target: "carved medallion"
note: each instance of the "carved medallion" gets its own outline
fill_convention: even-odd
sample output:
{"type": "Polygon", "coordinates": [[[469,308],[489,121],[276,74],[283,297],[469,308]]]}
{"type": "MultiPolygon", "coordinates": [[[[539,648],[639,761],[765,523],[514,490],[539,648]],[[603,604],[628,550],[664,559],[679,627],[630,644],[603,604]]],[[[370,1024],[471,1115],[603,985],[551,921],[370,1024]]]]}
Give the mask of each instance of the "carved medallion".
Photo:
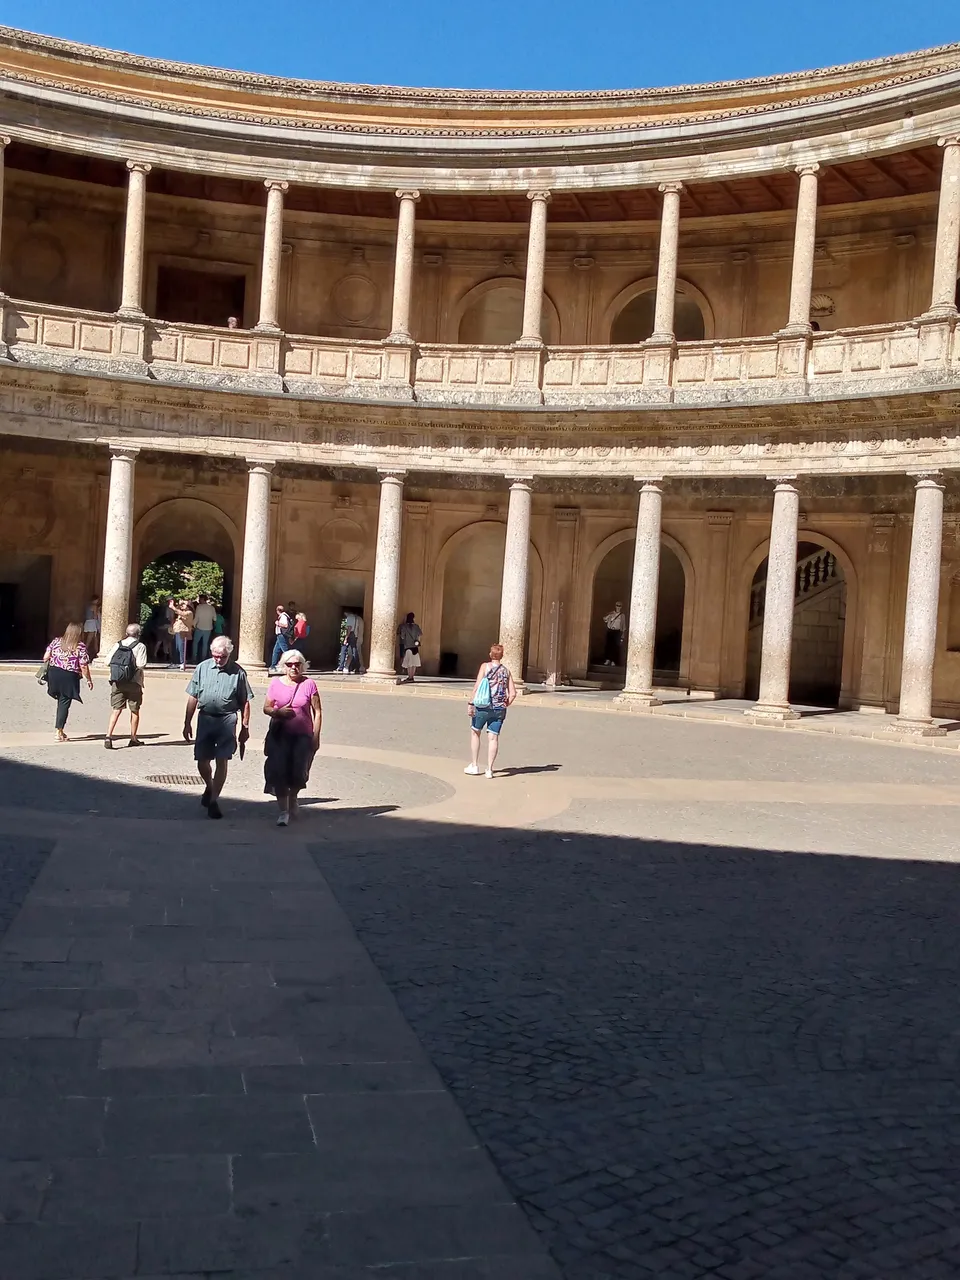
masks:
{"type": "Polygon", "coordinates": [[[333,566],[344,567],[352,565],[362,556],[365,545],[365,537],[363,529],[355,520],[342,516],[336,516],[321,528],[318,538],[318,552],[323,563],[333,566]]]}

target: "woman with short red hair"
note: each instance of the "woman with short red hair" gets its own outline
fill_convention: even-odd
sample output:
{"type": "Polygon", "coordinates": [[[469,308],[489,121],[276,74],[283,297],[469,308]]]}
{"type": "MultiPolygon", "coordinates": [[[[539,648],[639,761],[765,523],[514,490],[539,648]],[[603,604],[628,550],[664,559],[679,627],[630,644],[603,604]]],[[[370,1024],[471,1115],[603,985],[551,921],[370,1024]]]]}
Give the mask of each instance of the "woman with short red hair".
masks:
{"type": "Polygon", "coordinates": [[[472,697],[468,710],[471,720],[471,763],[463,770],[468,775],[477,776],[481,773],[478,762],[482,730],[486,727],[488,743],[488,759],[485,775],[488,779],[493,777],[495,761],[498,753],[499,737],[508,709],[518,694],[511,672],[502,662],[504,647],[498,643],[490,647],[489,661],[482,664],[478,672],[472,697]]]}

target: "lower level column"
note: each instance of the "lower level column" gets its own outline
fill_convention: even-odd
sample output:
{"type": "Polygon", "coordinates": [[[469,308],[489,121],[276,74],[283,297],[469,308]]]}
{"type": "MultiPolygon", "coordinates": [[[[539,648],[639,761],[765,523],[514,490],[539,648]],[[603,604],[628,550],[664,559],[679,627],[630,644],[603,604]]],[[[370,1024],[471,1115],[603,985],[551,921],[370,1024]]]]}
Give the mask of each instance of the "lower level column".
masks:
{"type": "Polygon", "coordinates": [[[799,492],[792,477],[778,481],[775,488],[765,591],[759,693],[758,702],[746,712],[749,718],[761,721],[781,721],[798,718],[798,713],[789,706],[789,695],[793,618],[796,590],[797,544],[799,517],[799,492]]]}
{"type": "Polygon", "coordinates": [[[532,500],[532,482],[530,478],[507,478],[510,483],[504,562],[502,579],[499,642],[504,648],[503,662],[513,675],[515,684],[520,687],[523,681],[527,596],[532,500]]]}
{"type": "Polygon", "coordinates": [[[245,520],[238,647],[238,659],[242,666],[253,669],[265,668],[265,641],[268,604],[271,476],[275,463],[248,459],[248,489],[245,520]]]}
{"type": "Polygon", "coordinates": [[[923,736],[942,736],[946,731],[933,723],[931,714],[933,679],[938,617],[941,562],[944,489],[937,473],[919,476],[916,487],[905,617],[899,714],[893,727],[897,731],[923,736]]]}
{"type": "Polygon", "coordinates": [[[404,471],[381,472],[381,486],[373,590],[369,664],[365,679],[377,682],[396,680],[396,637],[400,562],[404,471]]]}
{"type": "Polygon", "coordinates": [[[631,591],[625,685],[617,701],[635,706],[658,706],[660,701],[653,692],[653,679],[660,564],[662,503],[661,481],[643,481],[640,493],[631,591]]]}
{"type": "Polygon", "coordinates": [[[135,461],[139,449],[119,446],[111,448],[111,463],[104,554],[103,581],[101,597],[102,616],[99,654],[106,655],[125,636],[126,628],[131,621],[130,608],[133,531],[135,461]]]}

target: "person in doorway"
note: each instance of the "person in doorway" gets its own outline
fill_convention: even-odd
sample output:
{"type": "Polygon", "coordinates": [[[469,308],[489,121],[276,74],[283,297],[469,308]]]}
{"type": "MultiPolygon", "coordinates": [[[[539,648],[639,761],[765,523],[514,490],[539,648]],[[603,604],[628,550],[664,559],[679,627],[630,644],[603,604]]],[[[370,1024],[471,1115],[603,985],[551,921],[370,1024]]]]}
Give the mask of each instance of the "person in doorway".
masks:
{"type": "Polygon", "coordinates": [[[420,668],[421,662],[419,651],[422,638],[422,630],[415,621],[415,616],[413,612],[409,612],[398,628],[398,637],[401,656],[401,667],[406,673],[405,677],[401,677],[399,683],[411,683],[415,682],[414,672],[420,668]]]}
{"type": "Polygon", "coordinates": [[[297,645],[308,637],[310,632],[310,628],[305,613],[301,612],[296,612],[292,634],[292,644],[297,645]]]}
{"type": "Polygon", "coordinates": [[[100,597],[94,597],[87,606],[84,619],[82,640],[90,659],[96,657],[99,651],[102,616],[100,597]]]}
{"type": "Polygon", "coordinates": [[[186,661],[194,626],[194,613],[188,601],[184,600],[174,604],[175,617],[171,628],[176,648],[180,671],[185,671],[186,661]]]}
{"type": "Polygon", "coordinates": [[[227,317],[227,328],[231,330],[236,330],[239,326],[238,318],[232,315],[227,317]]]}
{"type": "Polygon", "coordinates": [[[298,795],[307,783],[312,762],[319,748],[322,720],[322,705],[315,681],[306,676],[306,663],[302,653],[292,647],[281,656],[280,665],[281,674],[270,682],[263,710],[271,720],[264,744],[264,762],[265,792],[276,797],[279,809],[277,825],[283,827],[298,814],[298,795]]]}
{"type": "Polygon", "coordinates": [[[229,760],[233,757],[238,744],[244,745],[249,736],[249,720],[253,693],[245,670],[232,660],[233,642],[228,636],[218,636],[211,642],[211,657],[197,666],[188,685],[183,737],[188,742],[193,740],[193,715],[199,711],[194,754],[199,773],[205,785],[201,801],[211,819],[222,819],[219,798],[227,776],[229,760]]]}
{"type": "Polygon", "coordinates": [[[222,612],[220,602],[212,602],[215,612],[215,616],[213,630],[213,637],[224,635],[226,632],[226,621],[222,612]]]}
{"type": "Polygon", "coordinates": [[[81,640],[82,629],[79,623],[71,623],[65,629],[62,635],[53,639],[48,646],[43,656],[43,662],[47,665],[46,680],[48,694],[57,701],[55,728],[57,741],[63,743],[69,740],[65,732],[65,727],[73,700],[82,702],[80,694],[80,679],[84,679],[89,690],[93,690],[93,681],[90,672],[90,658],[85,643],[81,640]]]}
{"type": "Polygon", "coordinates": [[[195,664],[209,657],[209,648],[216,619],[216,610],[206,594],[200,594],[194,616],[193,655],[193,660],[195,664]]]}
{"type": "Polygon", "coordinates": [[[482,664],[478,671],[474,689],[468,709],[471,720],[471,763],[463,770],[467,775],[476,776],[480,775],[479,760],[480,741],[483,728],[487,730],[488,757],[485,777],[492,780],[499,747],[499,736],[509,707],[518,695],[512,674],[502,661],[504,651],[502,645],[496,644],[490,647],[488,662],[482,664]]]}
{"type": "Polygon", "coordinates": [[[291,629],[291,618],[282,604],[278,604],[276,608],[275,625],[275,641],[269,666],[270,672],[275,672],[282,654],[290,648],[288,633],[291,629]]]}
{"type": "Polygon", "coordinates": [[[619,666],[622,662],[622,643],[626,622],[621,601],[617,601],[613,609],[604,616],[605,633],[604,666],[619,666]]]}
{"type": "Polygon", "coordinates": [[[360,653],[363,636],[363,617],[355,610],[351,609],[344,612],[341,624],[341,649],[338,670],[342,672],[362,674],[362,665],[360,653]]]}
{"type": "Polygon", "coordinates": [[[113,749],[113,736],[122,713],[125,708],[130,712],[130,728],[129,747],[137,747],[143,745],[138,736],[139,722],[144,689],[144,673],[147,663],[147,649],[141,638],[141,627],[136,624],[129,624],[126,629],[125,637],[114,646],[107,658],[109,669],[111,715],[104,741],[105,749],[113,749]]]}

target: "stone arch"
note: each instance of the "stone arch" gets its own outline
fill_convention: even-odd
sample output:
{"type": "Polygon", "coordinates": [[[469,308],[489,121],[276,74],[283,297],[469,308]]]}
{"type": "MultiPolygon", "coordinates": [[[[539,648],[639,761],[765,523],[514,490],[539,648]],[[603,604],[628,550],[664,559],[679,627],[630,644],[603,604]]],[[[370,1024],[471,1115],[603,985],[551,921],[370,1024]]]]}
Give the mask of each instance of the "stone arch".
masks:
{"type": "MultiPolygon", "coordinates": [[[[449,536],[440,549],[434,568],[433,599],[438,602],[436,624],[438,662],[444,653],[458,653],[457,676],[472,677],[498,633],[506,523],[502,520],[481,519],[467,524],[449,536]],[[459,560],[478,537],[488,541],[488,557],[474,564],[476,581],[470,574],[470,566],[466,562],[460,571],[465,573],[459,585],[464,590],[448,592],[446,579],[449,567],[457,567],[459,560]],[[454,617],[461,594],[471,610],[466,616],[454,617]],[[451,648],[455,638],[461,647],[451,648]]],[[[540,554],[531,538],[529,556],[526,637],[524,665],[528,667],[531,655],[539,653],[541,619],[543,604],[543,566],[540,554]]]]}
{"type": "MultiPolygon", "coordinates": [[[[682,620],[680,630],[680,650],[676,678],[681,686],[689,686],[696,594],[695,571],[691,557],[684,546],[673,535],[661,530],[661,591],[664,585],[662,552],[664,548],[674,556],[682,572],[682,620]]],[[[637,529],[635,524],[611,534],[598,545],[587,560],[585,576],[590,604],[584,627],[586,666],[591,662],[592,644],[596,638],[594,628],[601,614],[597,613],[598,607],[605,607],[596,600],[597,574],[609,554],[625,543],[635,543],[637,529]]],[[[627,577],[624,602],[625,609],[629,612],[629,593],[630,577],[627,577]]]]}
{"type": "MultiPolygon", "coordinates": [[[[612,300],[605,311],[599,327],[600,341],[615,344],[614,329],[617,321],[634,301],[646,295],[651,295],[651,332],[652,328],[652,306],[655,299],[657,279],[654,275],[636,281],[619,292],[612,300]]],[[[676,295],[679,302],[692,303],[698,308],[703,322],[703,340],[712,340],[715,335],[715,318],[712,306],[704,293],[688,281],[678,278],[676,284],[676,295]]],[[[698,340],[693,338],[677,340],[698,340]]]]}
{"type": "Polygon", "coordinates": [[[239,596],[237,575],[242,563],[242,536],[236,523],[218,507],[207,501],[191,497],[179,497],[158,502],[142,514],[134,525],[132,587],[136,585],[145,566],[159,557],[175,551],[194,551],[216,562],[223,568],[225,577],[225,592],[229,597],[229,624],[234,634],[239,613],[239,596]]]}
{"type": "MultiPolygon", "coordinates": [[[[453,321],[454,340],[458,343],[473,345],[508,345],[518,339],[521,331],[524,289],[524,281],[517,277],[496,277],[472,287],[460,299],[454,312],[453,321]],[[484,325],[491,329],[491,333],[499,332],[500,336],[474,336],[475,331],[482,334],[484,325]],[[478,329],[465,328],[464,321],[473,317],[478,329]],[[499,301],[502,314],[497,315],[493,305],[499,301]],[[482,312],[485,307],[491,310],[485,321],[482,312]]],[[[561,328],[558,310],[549,295],[544,291],[541,329],[546,345],[556,345],[560,342],[561,328]]]]}
{"type": "MultiPolygon", "coordinates": [[[[854,699],[853,695],[859,678],[856,638],[858,630],[859,582],[852,558],[846,548],[834,539],[808,524],[801,524],[798,530],[798,543],[808,542],[817,545],[835,556],[842,573],[845,590],[845,604],[838,703],[841,708],[852,706],[854,699]]],[[[735,621],[735,634],[742,636],[739,664],[738,694],[744,695],[747,688],[750,629],[750,601],[752,585],[757,571],[767,557],[769,549],[769,534],[757,542],[743,561],[740,576],[740,585],[734,605],[737,610],[735,621]]]]}

